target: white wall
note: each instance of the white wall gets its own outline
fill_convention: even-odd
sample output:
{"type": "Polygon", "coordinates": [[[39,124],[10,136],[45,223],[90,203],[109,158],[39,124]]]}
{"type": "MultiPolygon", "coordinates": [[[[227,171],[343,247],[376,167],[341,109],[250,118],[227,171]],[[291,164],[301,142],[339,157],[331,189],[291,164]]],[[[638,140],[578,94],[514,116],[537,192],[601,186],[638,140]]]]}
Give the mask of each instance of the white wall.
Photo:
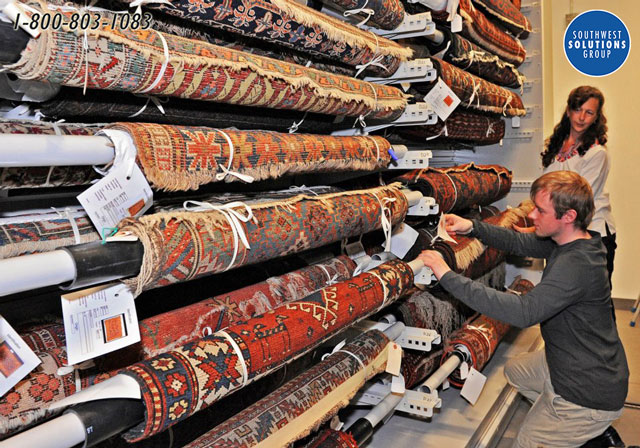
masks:
{"type": "Polygon", "coordinates": [[[635,0],[543,0],[544,72],[545,105],[544,110],[544,137],[550,136],[552,126],[560,120],[569,91],[578,85],[592,85],[602,90],[605,96],[605,112],[608,119],[609,133],[608,147],[612,161],[608,184],[614,217],[616,221],[618,249],[616,255],[613,279],[613,297],[635,299],[640,292],[640,233],[636,230],[640,221],[640,74],[640,2],[635,0]],[[630,55],[623,67],[612,75],[596,78],[583,75],[574,69],[566,59],[563,49],[563,38],[566,27],[565,15],[571,12],[578,13],[592,9],[603,9],[614,13],[626,24],[631,36],[630,55]]]}

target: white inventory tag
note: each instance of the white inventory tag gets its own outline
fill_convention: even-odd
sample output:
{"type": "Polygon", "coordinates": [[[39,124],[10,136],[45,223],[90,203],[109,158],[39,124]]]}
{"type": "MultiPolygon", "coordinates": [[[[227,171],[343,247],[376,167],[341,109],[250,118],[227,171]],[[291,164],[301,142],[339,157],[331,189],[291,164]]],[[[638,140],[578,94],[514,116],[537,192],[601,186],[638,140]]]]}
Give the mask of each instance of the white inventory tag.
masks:
{"type": "Polygon", "coordinates": [[[451,22],[451,32],[454,33],[458,33],[462,31],[463,19],[461,15],[457,13],[456,13],[453,18],[451,22]]]}
{"type": "Polygon", "coordinates": [[[2,396],[7,392],[37,366],[42,362],[18,334],[2,316],[0,316],[0,396],[2,396]]]}
{"type": "Polygon", "coordinates": [[[385,371],[389,373],[394,376],[398,376],[400,373],[401,364],[402,356],[402,349],[396,342],[391,342],[388,353],[388,357],[385,371]]]}
{"type": "Polygon", "coordinates": [[[147,180],[138,166],[134,165],[130,177],[127,177],[127,168],[126,163],[113,168],[107,175],[77,197],[79,201],[86,211],[95,227],[104,238],[104,229],[112,229],[124,218],[141,216],[152,204],[153,194],[147,180]]]}
{"type": "Polygon", "coordinates": [[[69,366],[119,349],[134,343],[140,341],[139,328],[133,295],[125,285],[119,283],[100,286],[64,295],[61,297],[69,366]]]}
{"type": "Polygon", "coordinates": [[[428,103],[442,121],[445,121],[456,108],[460,104],[460,100],[447,84],[439,77],[438,81],[425,97],[424,101],[428,103]]]}
{"type": "Polygon", "coordinates": [[[461,395],[466,399],[473,405],[475,404],[479,396],[482,391],[487,379],[484,375],[477,371],[475,368],[471,367],[469,373],[461,390],[461,395]]]}
{"type": "Polygon", "coordinates": [[[403,258],[408,252],[417,240],[419,233],[409,225],[404,222],[394,228],[391,238],[391,251],[397,258],[403,258]]]}
{"type": "Polygon", "coordinates": [[[450,236],[448,232],[446,230],[446,222],[444,218],[444,214],[441,214],[437,229],[437,237],[441,238],[444,241],[451,242],[455,244],[458,244],[456,240],[450,236]]]}

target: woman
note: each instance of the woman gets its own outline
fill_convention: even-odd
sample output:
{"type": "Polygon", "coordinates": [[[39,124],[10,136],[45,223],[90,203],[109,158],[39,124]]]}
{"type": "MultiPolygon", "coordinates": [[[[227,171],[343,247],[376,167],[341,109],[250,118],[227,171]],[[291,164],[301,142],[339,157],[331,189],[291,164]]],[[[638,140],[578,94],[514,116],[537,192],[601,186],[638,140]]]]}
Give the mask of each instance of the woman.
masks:
{"type": "Polygon", "coordinates": [[[551,136],[545,143],[545,151],[541,153],[544,173],[562,170],[574,171],[584,177],[590,184],[594,194],[595,212],[589,229],[600,233],[607,252],[607,265],[610,283],[613,270],[616,245],[615,227],[608,192],[605,188],[610,166],[610,160],[605,145],[607,141],[607,121],[603,112],[604,96],[599,89],[589,86],[582,86],[572,90],[568,97],[566,110],[561,121],[555,127],[551,136]]]}

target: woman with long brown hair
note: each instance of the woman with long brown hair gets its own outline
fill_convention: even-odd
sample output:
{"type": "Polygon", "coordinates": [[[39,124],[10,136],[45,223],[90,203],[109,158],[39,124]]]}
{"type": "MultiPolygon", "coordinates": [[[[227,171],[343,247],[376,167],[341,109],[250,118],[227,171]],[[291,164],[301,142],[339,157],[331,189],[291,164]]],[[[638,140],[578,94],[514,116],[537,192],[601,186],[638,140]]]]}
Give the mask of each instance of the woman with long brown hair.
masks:
{"type": "Polygon", "coordinates": [[[545,151],[541,153],[544,173],[563,170],[576,172],[588,181],[593,191],[595,206],[595,211],[589,229],[600,233],[607,252],[607,267],[611,281],[616,244],[615,226],[606,185],[610,167],[610,159],[605,145],[607,141],[607,120],[603,112],[604,96],[599,89],[589,86],[581,86],[572,90],[569,95],[566,108],[561,121],[556,125],[552,134],[545,142],[545,151]]]}

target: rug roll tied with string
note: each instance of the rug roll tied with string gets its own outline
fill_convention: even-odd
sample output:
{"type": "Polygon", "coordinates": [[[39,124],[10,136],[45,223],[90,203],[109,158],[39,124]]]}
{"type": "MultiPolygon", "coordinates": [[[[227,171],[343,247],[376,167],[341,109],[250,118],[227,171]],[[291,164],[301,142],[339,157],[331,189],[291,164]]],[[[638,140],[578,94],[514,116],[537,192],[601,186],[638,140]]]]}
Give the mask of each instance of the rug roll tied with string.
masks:
{"type": "Polygon", "coordinates": [[[408,209],[408,202],[398,182],[391,185],[362,190],[312,196],[303,194],[284,200],[252,205],[234,203],[212,208],[203,206],[200,211],[169,212],[143,216],[138,219],[125,219],[119,224],[120,234],[126,233],[138,237],[144,246],[144,254],[140,274],[136,277],[124,281],[137,295],[145,290],[193,279],[241,266],[255,263],[317,247],[382,228],[389,234],[391,226],[403,221],[408,209]]]}
{"type": "MultiPolygon", "coordinates": [[[[527,115],[522,99],[517,93],[495,84],[457,67],[443,60],[434,57],[430,59],[439,75],[437,79],[441,79],[445,84],[451,88],[461,101],[460,107],[501,115],[509,117],[527,115]]],[[[428,84],[416,84],[415,88],[422,93],[429,92],[436,82],[428,84]]]]}
{"type": "Polygon", "coordinates": [[[341,408],[345,407],[366,381],[385,369],[391,342],[381,331],[373,330],[359,336],[322,361],[230,419],[219,425],[189,444],[186,448],[241,447],[281,447],[286,446],[317,430],[319,426],[333,417],[341,408]]]}
{"type": "MultiPolygon", "coordinates": [[[[407,103],[407,97],[398,89],[325,72],[306,67],[152,30],[143,30],[100,28],[76,34],[64,26],[59,30],[43,29],[38,39],[30,39],[18,62],[1,67],[22,79],[46,81],[73,87],[125,91],[154,96],[170,96],[242,105],[294,110],[392,121],[401,115],[407,103]]],[[[56,10],[50,11],[41,6],[44,11],[55,14],[56,10]]],[[[72,12],[59,12],[68,15],[72,12]]]]}
{"type": "Polygon", "coordinates": [[[162,431],[228,395],[312,349],[347,326],[394,302],[412,287],[414,277],[410,266],[398,259],[381,265],[350,280],[326,287],[301,300],[286,303],[260,316],[256,317],[126,368],[121,372],[134,378],[141,387],[143,403],[145,407],[145,421],[125,434],[128,441],[135,442],[162,431]]]}
{"type": "MultiPolygon", "coordinates": [[[[204,25],[267,41],[305,53],[321,59],[332,59],[357,68],[364,67],[363,71],[368,74],[383,77],[392,75],[403,61],[407,61],[412,55],[412,50],[371,32],[362,30],[339,19],[327,15],[292,0],[265,0],[248,4],[243,0],[213,0],[196,4],[191,0],[173,0],[170,5],[161,3],[145,5],[152,8],[156,8],[166,13],[204,25]]],[[[400,3],[395,0],[398,4],[390,15],[391,23],[395,22],[400,14],[400,3]]],[[[371,0],[374,6],[379,0],[371,0]]]]}
{"type": "Polygon", "coordinates": [[[144,123],[122,123],[112,124],[106,128],[125,131],[130,135],[137,149],[138,163],[153,188],[171,191],[194,190],[204,184],[223,181],[227,182],[238,181],[250,182],[277,178],[282,176],[302,173],[348,171],[373,171],[386,167],[391,159],[390,153],[391,145],[386,139],[376,136],[362,136],[348,137],[306,134],[294,134],[255,130],[247,131],[190,126],[179,126],[144,123]]]}
{"type": "Polygon", "coordinates": [[[354,16],[363,21],[359,22],[382,30],[394,30],[402,23],[405,17],[405,10],[401,1],[397,0],[325,0],[322,2],[332,5],[341,11],[345,17],[354,16]]]}
{"type": "Polygon", "coordinates": [[[224,328],[268,311],[287,302],[301,299],[330,284],[351,279],[356,264],[349,258],[343,255],[321,263],[305,267],[289,273],[181,308],[154,316],[140,321],[140,342],[85,363],[77,370],[67,368],[66,340],[63,323],[59,321],[34,325],[18,331],[20,335],[43,362],[0,399],[0,437],[19,431],[51,414],[46,411],[47,407],[60,400],[110,377],[121,368],[139,361],[153,357],[224,328]]]}
{"type": "Polygon", "coordinates": [[[410,171],[395,179],[411,188],[419,191],[426,196],[433,197],[438,205],[441,213],[450,213],[477,205],[483,206],[488,205],[501,199],[507,195],[511,188],[512,174],[507,168],[497,165],[477,165],[472,162],[467,164],[444,168],[430,168],[410,171]]]}
{"type": "MultiPolygon", "coordinates": [[[[451,337],[444,349],[444,353],[442,357],[442,362],[446,361],[451,355],[453,351],[462,349],[470,355],[469,365],[479,371],[485,366],[495,351],[500,341],[511,327],[510,325],[484,315],[479,315],[476,319],[464,326],[451,337]]],[[[528,280],[517,278],[508,289],[524,295],[535,286],[528,280]]],[[[465,381],[460,377],[460,372],[457,368],[449,377],[449,383],[461,388],[465,381]]]]}

